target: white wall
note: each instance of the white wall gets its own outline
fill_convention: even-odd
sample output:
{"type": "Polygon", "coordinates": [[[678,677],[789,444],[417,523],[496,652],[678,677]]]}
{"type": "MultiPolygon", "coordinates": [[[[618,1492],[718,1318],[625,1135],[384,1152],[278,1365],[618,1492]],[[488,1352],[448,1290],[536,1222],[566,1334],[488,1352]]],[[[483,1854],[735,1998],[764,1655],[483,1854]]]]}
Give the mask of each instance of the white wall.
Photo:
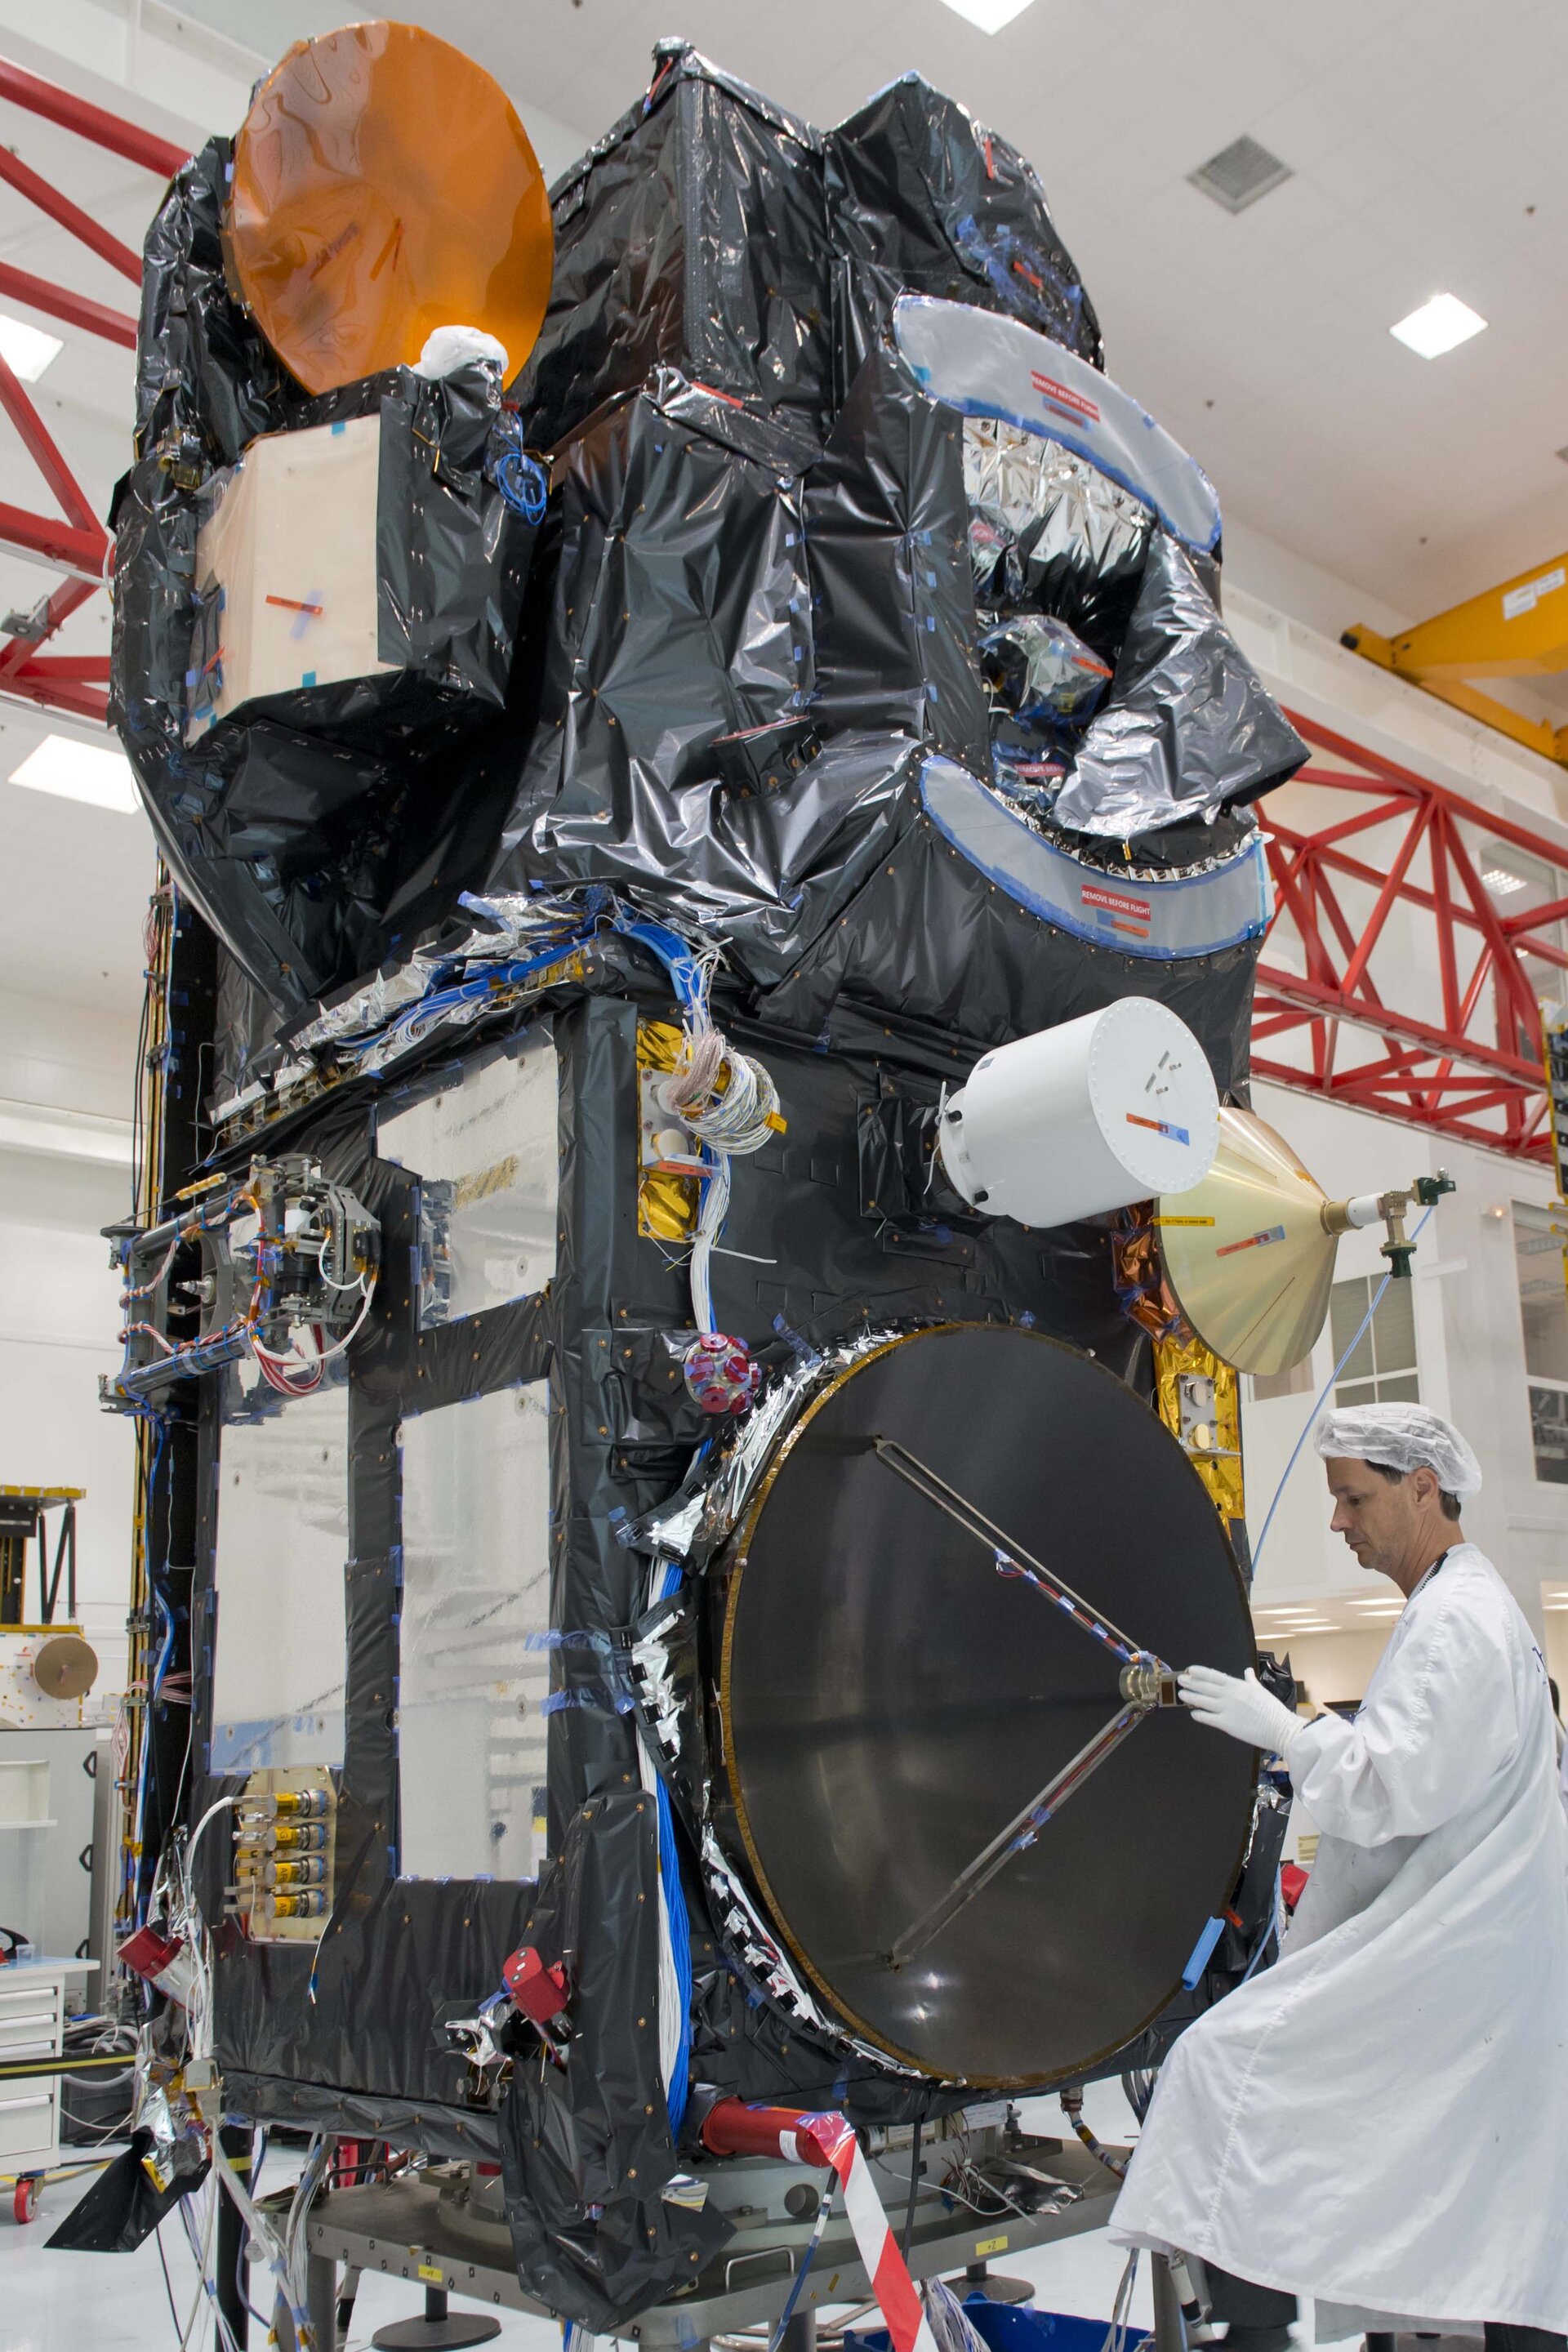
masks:
{"type": "MultiPolygon", "coordinates": [[[[110,1164],[40,1153],[0,1151],[0,1484],[85,1487],[87,1498],[78,1506],[79,1615],[101,1663],[95,1697],[123,1688],[129,1576],[132,1451],[131,1423],[99,1411],[97,1378],[120,1361],[118,1283],[108,1264],[109,1249],[98,1228],[125,1213],[129,1171],[110,1164]]],[[[37,1609],[37,1550],[29,1547],[27,1612],[37,1609]]]]}
{"type": "Polygon", "coordinates": [[[46,730],[45,717],[0,705],[0,838],[5,839],[14,897],[0,945],[0,1484],[86,1487],[78,1513],[80,1614],[101,1663],[99,1695],[123,1687],[129,1574],[132,1447],[131,1423],[99,1410],[97,1378],[120,1361],[118,1287],[100,1228],[130,1212],[131,1112],[142,986],[142,924],[154,875],[153,845],[145,818],[43,794],[6,782],[11,769],[46,730]]]}
{"type": "MultiPolygon", "coordinates": [[[[1542,1613],[1541,1583],[1568,1576],[1568,1489],[1535,1479],[1510,1204],[1516,1201],[1545,1207],[1554,1193],[1549,1171],[1276,1087],[1258,1086],[1254,1108],[1291,1142],[1305,1164],[1331,1195],[1384,1189],[1445,1165],[1458,1189],[1440,1202],[1415,1253],[1414,1307],[1422,1400],[1465,1430],[1481,1462],[1487,1484],[1464,1512],[1465,1532],[1486,1550],[1510,1582],[1538,1635],[1568,1632],[1568,1619],[1542,1613]]],[[[1396,1597],[1385,1581],[1367,1575],[1328,1526],[1330,1509],[1322,1470],[1308,1442],[1292,1475],[1260,1559],[1254,1592],[1255,1609],[1315,1604],[1343,1624],[1354,1619],[1353,1601],[1396,1597]]],[[[1256,1549],[1286,1461],[1334,1363],[1327,1328],[1312,1354],[1312,1393],[1242,1403],[1249,1532],[1256,1549]]],[[[1346,1634],[1293,1637],[1291,1654],[1317,1698],[1359,1697],[1382,1639],[1346,1634]]],[[[1338,1275],[1381,1274],[1381,1229],[1345,1235],[1339,1249],[1338,1275]]]]}

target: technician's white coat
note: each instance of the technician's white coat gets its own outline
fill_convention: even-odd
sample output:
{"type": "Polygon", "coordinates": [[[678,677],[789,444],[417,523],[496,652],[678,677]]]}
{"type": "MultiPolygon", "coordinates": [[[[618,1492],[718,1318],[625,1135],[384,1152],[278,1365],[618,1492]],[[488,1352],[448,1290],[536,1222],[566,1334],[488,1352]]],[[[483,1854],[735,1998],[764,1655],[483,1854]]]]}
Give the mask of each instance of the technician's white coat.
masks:
{"type": "Polygon", "coordinates": [[[1396,1625],[1354,1724],[1323,1717],[1291,1744],[1290,1777],[1323,1834],[1282,1959],[1191,2026],[1167,2060],[1111,2228],[1123,2242],[1186,2249],[1247,2280],[1319,2299],[1319,2332],[1499,2321],[1568,2332],[1568,1829],[1561,1808],[1546,1673],[1521,1612],[1489,1560],[1465,1543],[1422,1581],[1396,1625]]]}

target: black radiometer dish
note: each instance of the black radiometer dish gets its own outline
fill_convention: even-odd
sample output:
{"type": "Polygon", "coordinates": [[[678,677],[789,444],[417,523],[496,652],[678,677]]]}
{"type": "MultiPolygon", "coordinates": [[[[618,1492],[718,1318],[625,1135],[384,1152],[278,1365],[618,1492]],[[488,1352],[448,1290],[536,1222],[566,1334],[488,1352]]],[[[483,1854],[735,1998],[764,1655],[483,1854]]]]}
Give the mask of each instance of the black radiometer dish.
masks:
{"type": "Polygon", "coordinates": [[[896,1969],[888,1956],[898,1938],[1120,1706],[1119,1661],[870,1450],[877,1436],[895,1441],[1140,1643],[1176,1667],[1198,1661],[1240,1674],[1255,1657],[1244,1587],[1211,1501],[1182,1450],[1143,1402],[1091,1359],[1029,1330],[942,1326],[898,1339],[861,1360],[809,1405],[783,1443],[737,1541],[728,1580],[720,1685],[730,1790],[749,1868],[785,1942],[832,2012],[871,2044],[933,2075],[990,2084],[1043,2084],[1077,2075],[1131,2040],[1172,1996],[1205,1926],[1230,1897],[1249,1828],[1255,1774],[1252,1752],[1172,1708],[1149,1714],[1042,1830],[921,1952],[896,1969]]]}

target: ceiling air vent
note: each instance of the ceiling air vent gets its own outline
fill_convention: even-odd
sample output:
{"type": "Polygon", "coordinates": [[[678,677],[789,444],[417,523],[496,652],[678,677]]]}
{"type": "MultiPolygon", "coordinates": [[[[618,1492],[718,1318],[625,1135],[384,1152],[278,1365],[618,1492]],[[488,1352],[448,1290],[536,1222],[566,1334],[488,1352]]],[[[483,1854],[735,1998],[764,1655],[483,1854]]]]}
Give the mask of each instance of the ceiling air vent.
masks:
{"type": "Polygon", "coordinates": [[[1286,165],[1251,137],[1243,135],[1189,175],[1191,184],[1229,213],[1237,215],[1292,176],[1291,167],[1286,165]]]}

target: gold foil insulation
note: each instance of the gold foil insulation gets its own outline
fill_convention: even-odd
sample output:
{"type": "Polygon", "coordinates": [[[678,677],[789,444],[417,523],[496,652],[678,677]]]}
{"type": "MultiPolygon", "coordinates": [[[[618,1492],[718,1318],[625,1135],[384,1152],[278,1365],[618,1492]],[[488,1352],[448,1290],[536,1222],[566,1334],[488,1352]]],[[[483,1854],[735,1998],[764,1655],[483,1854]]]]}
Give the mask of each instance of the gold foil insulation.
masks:
{"type": "Polygon", "coordinates": [[[1184,1326],[1180,1335],[1155,1340],[1156,1400],[1160,1417],[1177,1439],[1204,1482],[1223,1519],[1243,1520],[1245,1514],[1237,1373],[1184,1326]]]}
{"type": "Polygon", "coordinates": [[[1152,1204],[1145,1202],[1121,1212],[1124,1224],[1111,1234],[1115,1286],[1121,1311],[1158,1341],[1181,1323],[1180,1311],[1164,1280],[1157,1235],[1150,1221],[1152,1204]]]}
{"type": "Polygon", "coordinates": [[[1121,1212],[1122,1225],[1111,1234],[1114,1284],[1121,1310],[1152,1338],[1158,1414],[1193,1462],[1222,1517],[1229,1522],[1245,1518],[1237,1373],[1198,1337],[1182,1314],[1163,1273],[1164,1228],[1173,1221],[1154,1218],[1154,1203],[1141,1203],[1121,1212]]]}

